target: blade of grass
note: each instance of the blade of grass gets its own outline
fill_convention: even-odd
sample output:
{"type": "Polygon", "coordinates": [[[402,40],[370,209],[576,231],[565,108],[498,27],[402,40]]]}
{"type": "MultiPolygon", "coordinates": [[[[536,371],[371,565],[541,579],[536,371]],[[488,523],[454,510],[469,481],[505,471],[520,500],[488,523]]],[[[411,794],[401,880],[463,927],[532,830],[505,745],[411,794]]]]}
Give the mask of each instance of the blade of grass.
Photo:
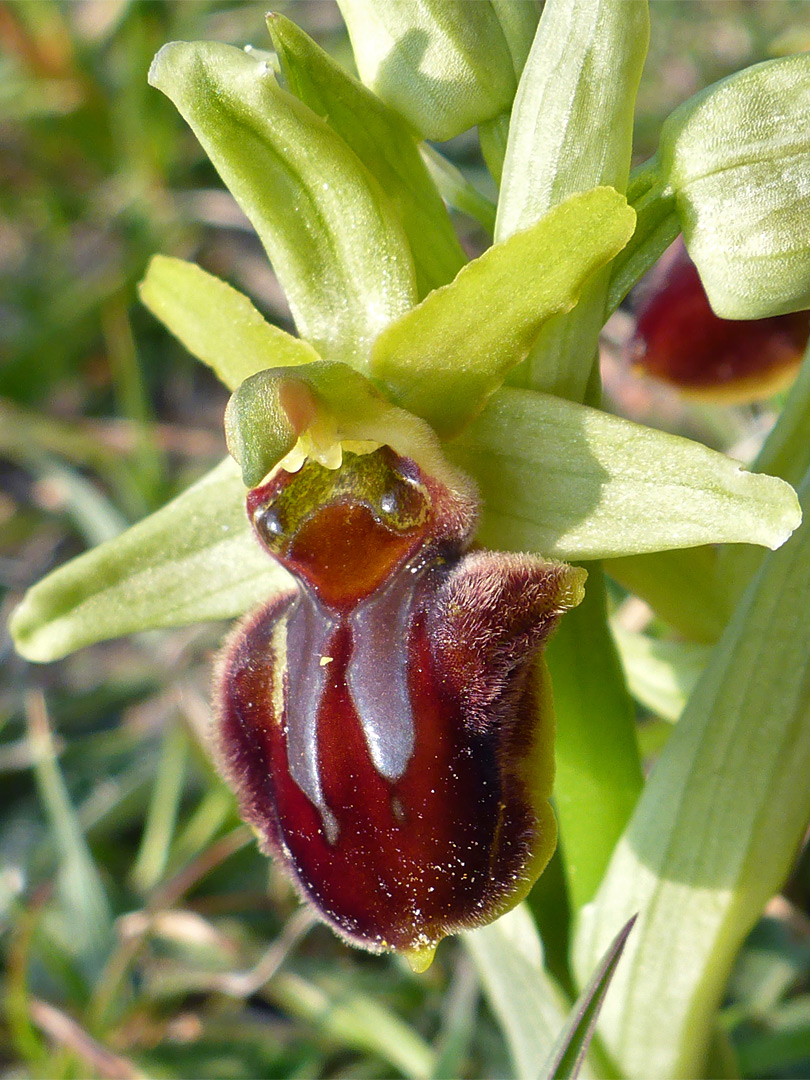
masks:
{"type": "Polygon", "coordinates": [[[70,937],[74,952],[87,976],[91,977],[97,973],[113,939],[111,911],[103,883],[76,816],[60,769],[58,765],[43,695],[32,691],[26,698],[26,714],[38,789],[53,834],[60,860],[57,884],[63,908],[70,921],[70,937]]]}
{"type": "Polygon", "coordinates": [[[179,723],[170,723],[163,737],[157,772],[145,823],[140,847],[131,872],[131,883],[134,889],[142,895],[148,894],[161,880],[165,871],[174,835],[180,802],[184,790],[188,742],[185,731],[179,723]]]}
{"type": "Polygon", "coordinates": [[[321,976],[316,983],[291,972],[280,972],[267,985],[263,993],[272,1002],[294,1016],[309,1022],[323,1035],[343,1046],[374,1054],[400,1071],[409,1080],[427,1080],[434,1072],[435,1054],[416,1031],[371,997],[349,988],[337,977],[321,976]]]}
{"type": "Polygon", "coordinates": [[[634,915],[617,934],[575,1004],[566,1024],[540,1073],[543,1080],[576,1080],[584,1063],[602,1005],[636,918],[634,915]]]}

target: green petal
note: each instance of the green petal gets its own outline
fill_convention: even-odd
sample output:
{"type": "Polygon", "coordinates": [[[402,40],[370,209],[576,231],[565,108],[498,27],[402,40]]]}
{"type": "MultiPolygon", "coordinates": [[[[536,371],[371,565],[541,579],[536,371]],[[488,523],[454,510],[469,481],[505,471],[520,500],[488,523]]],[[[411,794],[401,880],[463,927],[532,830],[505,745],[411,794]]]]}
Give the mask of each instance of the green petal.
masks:
{"type": "Polygon", "coordinates": [[[139,288],[141,301],[182,343],[195,356],[212,369],[226,386],[233,390],[246,378],[265,368],[305,364],[319,359],[317,352],[305,342],[268,323],[245,295],[194,264],[177,258],[155,255],[139,288]]]}
{"type": "Polygon", "coordinates": [[[154,58],[149,81],[167,95],[189,123],[224,180],[258,232],[286,294],[299,332],[323,355],[364,367],[370,345],[381,329],[411,306],[416,299],[413,267],[407,241],[390,200],[345,142],[305,105],[279,87],[269,66],[234,47],[212,42],[167,44],[154,58]]]}
{"type": "MultiPolygon", "coordinates": [[[[706,1050],[733,958],[765,906],[787,877],[810,818],[810,619],[810,520],[782,550],[768,555],[734,615],[652,773],[636,811],[593,904],[583,911],[575,949],[576,967],[586,975],[619,924],[637,910],[639,918],[603,1010],[600,1030],[622,1076],[667,1078],[704,1075],[706,1050]]],[[[800,488],[804,510],[810,509],[810,473],[800,488]]]]}
{"type": "Polygon", "coordinates": [[[532,19],[509,17],[503,28],[499,18],[500,5],[461,0],[337,0],[348,29],[361,79],[384,101],[403,116],[422,137],[444,141],[510,108],[516,87],[515,64],[531,39],[532,19]]]}
{"type": "Polygon", "coordinates": [[[484,508],[478,537],[485,546],[511,550],[532,550],[567,560],[591,559],[720,542],[748,542],[774,548],[782,544],[802,520],[794,490],[780,479],[747,472],[738,463],[695,442],[624,420],[600,411],[534,392],[503,388],[459,438],[445,446],[449,457],[478,481],[484,508]]]}
{"type": "Polygon", "coordinates": [[[632,233],[634,216],[622,196],[610,188],[598,188],[569,198],[528,229],[496,245],[462,269],[454,282],[435,292],[382,333],[373,350],[371,375],[383,383],[396,403],[428,420],[441,436],[450,437],[465,425],[502,381],[508,370],[524,358],[543,323],[555,313],[571,309],[587,277],[617,254],[632,233]]]}
{"type": "Polygon", "coordinates": [[[810,306],[810,216],[807,212],[807,176],[810,169],[810,56],[806,53],[756,65],[717,83],[676,110],[663,125],[657,166],[661,185],[674,190],[685,240],[715,312],[723,318],[755,319],[810,306]]]}
{"type": "Polygon", "coordinates": [[[252,539],[244,507],[244,491],[236,465],[229,458],[172,502],[120,536],[68,562],[31,588],[13,614],[9,626],[18,651],[31,661],[52,661],[94,642],[150,628],[175,626],[237,616],[288,585],[290,578],[252,539]]]}
{"type": "Polygon", "coordinates": [[[296,25],[280,14],[272,13],[267,20],[287,88],[327,123],[346,143],[379,182],[391,201],[408,239],[415,264],[420,297],[451,280],[467,260],[456,235],[448,213],[424,163],[409,126],[363,85],[347,73],[296,25]]]}

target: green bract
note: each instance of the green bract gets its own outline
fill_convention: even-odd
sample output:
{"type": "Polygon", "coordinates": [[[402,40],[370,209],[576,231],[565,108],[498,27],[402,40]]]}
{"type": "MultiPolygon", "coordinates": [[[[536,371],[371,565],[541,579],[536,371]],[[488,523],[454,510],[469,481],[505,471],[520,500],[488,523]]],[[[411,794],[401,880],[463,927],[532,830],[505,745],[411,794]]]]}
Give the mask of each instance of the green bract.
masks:
{"type": "Polygon", "coordinates": [[[661,177],[675,191],[680,221],[691,257],[697,265],[715,311],[724,318],[761,318],[810,306],[810,231],[805,184],[810,164],[810,56],[804,54],[758,65],[722,81],[677,110],[663,126],[659,156],[661,177]]]}
{"type": "Polygon", "coordinates": [[[537,19],[537,7],[532,1],[514,4],[497,0],[470,4],[462,0],[405,0],[393,3],[388,0],[338,0],[348,28],[361,78],[382,100],[407,119],[420,136],[444,141],[477,124],[509,111],[516,86],[517,78],[531,42],[537,19]]]}

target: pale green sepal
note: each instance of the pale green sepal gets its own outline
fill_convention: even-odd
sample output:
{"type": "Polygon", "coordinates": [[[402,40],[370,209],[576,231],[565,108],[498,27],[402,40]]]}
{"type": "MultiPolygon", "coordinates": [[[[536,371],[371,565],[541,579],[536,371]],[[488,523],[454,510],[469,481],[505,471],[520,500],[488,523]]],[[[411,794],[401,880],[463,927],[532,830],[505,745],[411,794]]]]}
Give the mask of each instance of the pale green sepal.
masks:
{"type": "MultiPolygon", "coordinates": [[[[635,100],[649,40],[649,15],[646,0],[625,4],[610,0],[547,0],[532,50],[523,73],[513,107],[495,233],[499,241],[528,226],[572,194],[607,184],[624,193],[630,168],[635,100]]],[[[605,269],[586,284],[574,311],[558,315],[543,326],[525,362],[508,376],[509,383],[583,401],[597,354],[598,337],[603,324],[610,271],[605,269]]]]}
{"type": "Polygon", "coordinates": [[[696,442],[656,430],[581,405],[530,391],[502,388],[470,427],[444,448],[450,459],[474,477],[481,491],[483,514],[477,538],[489,548],[532,551],[567,560],[592,559],[712,543],[745,542],[776,548],[784,542],[802,519],[794,490],[780,479],[747,472],[739,463],[696,442]]]}
{"type": "Polygon", "coordinates": [[[228,458],[174,501],[117,537],[58,568],[29,590],[11,617],[10,630],[18,651],[30,661],[53,661],[94,642],[152,628],[176,626],[240,615],[279,590],[288,589],[291,579],[275,560],[264,553],[251,535],[244,506],[244,489],[235,463],[228,458]]]}
{"type": "Polygon", "coordinates": [[[564,996],[544,967],[542,944],[527,904],[521,904],[490,925],[464,935],[464,942],[473,959],[491,1007],[502,1029],[512,1059],[517,1080],[537,1080],[539,1064],[548,1055],[560,1030],[564,1026],[569,1006],[564,996]]]}
{"type": "Polygon", "coordinates": [[[518,50],[517,40],[520,30],[516,20],[510,20],[508,41],[495,9],[489,2],[469,3],[463,0],[337,0],[347,26],[361,79],[386,103],[401,114],[422,137],[442,142],[481,122],[509,109],[517,85],[512,50],[518,50]]]}
{"type": "Polygon", "coordinates": [[[544,322],[554,314],[572,308],[586,279],[615,255],[632,235],[635,216],[622,195],[606,187],[571,196],[531,227],[494,246],[461,270],[454,282],[438,290],[381,334],[372,351],[371,376],[382,383],[400,406],[427,419],[443,438],[453,436],[476,414],[510,369],[524,358],[544,322]]]}
{"type": "Polygon", "coordinates": [[[688,252],[696,264],[714,311],[723,318],[754,319],[810,307],[810,216],[807,212],[807,177],[810,170],[810,54],[805,53],[752,66],[717,83],[685,103],[669,117],[662,128],[658,158],[660,177],[676,194],[678,212],[688,252]]]}
{"type": "Polygon", "coordinates": [[[245,486],[254,488],[295,446],[298,459],[287,467],[299,468],[305,457],[313,457],[328,467],[340,466],[343,443],[360,450],[386,444],[403,456],[416,460],[430,475],[441,477],[453,487],[458,479],[444,459],[436,435],[423,420],[389,403],[363,375],[339,362],[320,361],[299,369],[277,369],[260,372],[243,383],[230,399],[224,420],[229,451],[241,466],[245,486]]]}
{"type": "MultiPolygon", "coordinates": [[[[768,555],[742,600],[651,775],[628,830],[619,845],[594,903],[583,910],[575,945],[575,968],[586,977],[618,925],[637,910],[640,916],[604,1006],[599,1029],[622,1074],[631,1078],[705,1077],[705,1057],[717,1009],[734,957],[768,900],[784,882],[810,819],[810,522],[806,522],[784,549],[768,555]]],[[[810,509],[810,473],[800,489],[803,508],[810,509]]]]}
{"type": "Polygon", "coordinates": [[[272,12],[268,17],[268,26],[279,58],[286,87],[337,132],[379,182],[391,201],[407,236],[414,261],[420,298],[433,289],[450,281],[467,260],[448,213],[424,162],[409,126],[368,89],[346,72],[296,25],[282,15],[272,12]]]}
{"type": "Polygon", "coordinates": [[[540,6],[537,0],[521,0],[517,3],[513,0],[489,0],[495,13],[511,56],[515,76],[519,80],[532,46],[540,15],[540,6]]]}
{"type": "Polygon", "coordinates": [[[318,353],[307,343],[268,323],[247,297],[220,279],[206,272],[196,265],[178,258],[156,255],[151,260],[139,289],[141,301],[182,343],[196,357],[211,368],[228,388],[234,389],[246,378],[265,368],[299,365],[319,360],[318,353]]]}
{"type": "Polygon", "coordinates": [[[166,45],[153,60],[149,81],[169,97],[193,129],[216,168],[259,234],[290,304],[298,331],[324,356],[364,367],[371,342],[384,326],[408,309],[416,299],[414,271],[407,240],[389,198],[347,144],[303,103],[279,87],[269,65],[233,47],[215,42],[177,42],[166,45]]]}
{"type": "Polygon", "coordinates": [[[528,227],[571,194],[605,184],[624,192],[629,174],[635,98],[646,54],[649,35],[649,17],[646,0],[618,3],[614,0],[547,0],[514,102],[502,178],[495,237],[498,241],[528,227]]]}

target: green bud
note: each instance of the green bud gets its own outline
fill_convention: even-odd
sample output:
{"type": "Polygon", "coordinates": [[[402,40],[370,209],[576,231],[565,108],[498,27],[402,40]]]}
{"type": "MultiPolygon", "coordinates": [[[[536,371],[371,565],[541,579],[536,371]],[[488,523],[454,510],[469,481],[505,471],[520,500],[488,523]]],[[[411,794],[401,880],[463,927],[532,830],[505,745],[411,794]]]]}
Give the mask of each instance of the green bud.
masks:
{"type": "Polygon", "coordinates": [[[422,137],[443,141],[509,110],[517,87],[518,76],[531,44],[539,15],[535,3],[473,3],[457,0],[337,0],[351,37],[360,78],[385,102],[404,116],[422,137]]]}

